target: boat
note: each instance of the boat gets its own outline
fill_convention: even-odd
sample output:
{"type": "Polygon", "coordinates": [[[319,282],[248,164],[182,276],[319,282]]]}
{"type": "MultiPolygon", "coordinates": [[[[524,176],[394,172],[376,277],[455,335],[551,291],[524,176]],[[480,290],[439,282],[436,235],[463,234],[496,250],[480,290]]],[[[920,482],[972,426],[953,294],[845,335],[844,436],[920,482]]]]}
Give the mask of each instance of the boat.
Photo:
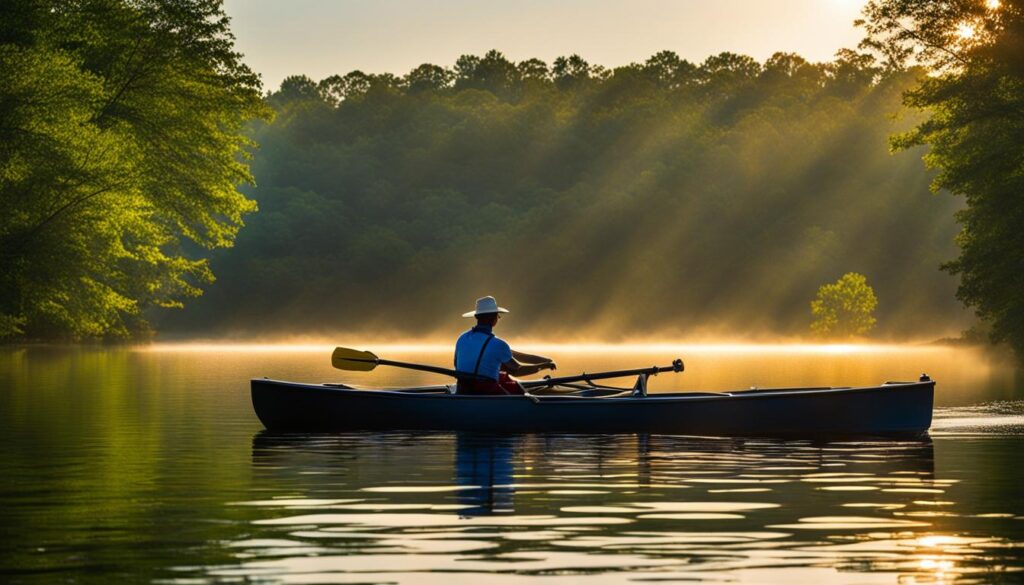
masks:
{"type": "Polygon", "coordinates": [[[925,375],[915,382],[886,382],[877,386],[855,387],[757,388],[725,392],[694,392],[646,393],[646,374],[641,374],[632,389],[600,385],[582,376],[583,383],[546,383],[542,380],[525,381],[526,395],[478,396],[455,394],[455,384],[385,389],[360,388],[338,383],[308,384],[261,378],[251,380],[252,403],[258,418],[269,431],[436,430],[495,432],[544,432],[599,433],[644,432],[696,436],[835,437],[916,437],[926,433],[931,423],[935,382],[925,375]]]}

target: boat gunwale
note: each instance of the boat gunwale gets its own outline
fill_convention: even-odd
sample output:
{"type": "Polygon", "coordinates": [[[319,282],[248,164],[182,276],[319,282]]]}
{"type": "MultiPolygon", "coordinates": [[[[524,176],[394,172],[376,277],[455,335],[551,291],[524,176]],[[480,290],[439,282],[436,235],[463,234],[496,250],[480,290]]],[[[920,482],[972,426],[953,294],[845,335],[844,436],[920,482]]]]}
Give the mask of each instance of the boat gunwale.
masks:
{"type": "Polygon", "coordinates": [[[920,386],[935,386],[935,380],[909,382],[888,382],[874,386],[842,387],[805,387],[758,389],[746,389],[720,392],[704,391],[661,393],[650,393],[644,396],[595,397],[564,395],[465,395],[453,394],[440,390],[447,385],[411,387],[420,390],[436,387],[439,391],[435,393],[409,392],[404,389],[370,389],[350,387],[343,388],[326,384],[314,384],[262,378],[252,378],[251,383],[269,384],[277,387],[334,393],[349,396],[363,396],[390,399],[406,398],[426,400],[453,399],[462,401],[471,400],[522,400],[527,397],[536,404],[585,401],[620,404],[641,404],[647,402],[683,402],[740,399],[763,399],[786,398],[797,396],[826,396],[836,394],[856,394],[920,386]]]}

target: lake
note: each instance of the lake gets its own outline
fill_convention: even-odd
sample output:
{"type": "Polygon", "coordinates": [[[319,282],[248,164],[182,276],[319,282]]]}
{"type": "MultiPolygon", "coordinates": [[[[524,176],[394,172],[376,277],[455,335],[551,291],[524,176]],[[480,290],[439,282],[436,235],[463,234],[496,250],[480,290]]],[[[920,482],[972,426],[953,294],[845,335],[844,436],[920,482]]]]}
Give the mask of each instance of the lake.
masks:
{"type": "MultiPolygon", "coordinates": [[[[267,434],[253,415],[248,393],[249,377],[396,385],[440,381],[440,377],[397,369],[354,374],[330,369],[330,346],[159,345],[135,348],[0,347],[0,576],[5,583],[377,583],[420,584],[589,583],[983,583],[1024,581],[1024,458],[1024,379],[1015,367],[971,348],[876,346],[715,345],[523,346],[556,357],[560,373],[668,364],[675,356],[686,359],[686,372],[653,377],[650,392],[800,385],[860,385],[930,376],[937,381],[935,422],[930,436],[917,441],[829,442],[724,439],[655,435],[493,435],[450,433],[267,434]]],[[[448,366],[451,356],[443,346],[373,346],[382,357],[448,366]]]]}

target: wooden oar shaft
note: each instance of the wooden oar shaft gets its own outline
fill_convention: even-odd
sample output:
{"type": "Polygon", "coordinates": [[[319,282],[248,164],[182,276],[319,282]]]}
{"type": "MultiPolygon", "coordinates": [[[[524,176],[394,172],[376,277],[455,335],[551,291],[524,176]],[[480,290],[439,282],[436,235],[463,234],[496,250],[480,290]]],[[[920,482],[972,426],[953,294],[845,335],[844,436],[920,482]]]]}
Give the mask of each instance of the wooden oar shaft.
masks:
{"type": "MultiPolygon", "coordinates": [[[[488,378],[470,373],[456,371],[456,370],[422,364],[403,362],[378,358],[371,362],[380,365],[390,366],[451,376],[456,378],[487,381],[493,381],[488,378]]],[[[372,360],[366,360],[354,359],[353,361],[365,361],[369,362],[372,360]]]]}
{"type": "MultiPolygon", "coordinates": [[[[403,362],[384,359],[378,359],[376,363],[380,365],[385,365],[407,369],[422,371],[457,377],[461,377],[467,375],[451,369],[428,365],[403,362]]],[[[470,376],[473,374],[467,374],[470,376]]]]}
{"type": "Polygon", "coordinates": [[[652,375],[664,372],[681,372],[684,368],[683,364],[681,360],[676,360],[672,366],[639,368],[635,369],[600,372],[589,374],[585,373],[578,375],[555,378],[549,378],[538,380],[521,381],[520,383],[526,388],[537,388],[581,381],[589,381],[607,379],[645,374],[652,375]]]}
{"type": "MultiPolygon", "coordinates": [[[[484,376],[435,366],[382,359],[370,352],[337,347],[332,356],[332,364],[341,370],[369,371],[378,365],[384,365],[451,376],[463,380],[494,381],[484,376]],[[364,367],[358,364],[369,364],[364,367]]],[[[521,381],[523,388],[540,388],[553,386],[558,384],[606,379],[645,374],[650,375],[668,371],[681,372],[684,368],[682,359],[675,359],[671,366],[640,368],[635,369],[600,372],[555,378],[521,381]]]]}

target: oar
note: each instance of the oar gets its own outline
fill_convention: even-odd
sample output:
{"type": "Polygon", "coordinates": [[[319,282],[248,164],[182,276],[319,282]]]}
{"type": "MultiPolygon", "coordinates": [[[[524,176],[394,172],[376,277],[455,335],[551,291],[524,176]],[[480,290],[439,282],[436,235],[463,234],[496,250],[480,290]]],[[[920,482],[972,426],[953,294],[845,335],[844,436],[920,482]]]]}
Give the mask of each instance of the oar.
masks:
{"type": "Polygon", "coordinates": [[[368,351],[361,351],[348,348],[336,347],[332,355],[332,365],[336,368],[351,371],[371,371],[379,365],[383,365],[428,372],[451,376],[456,378],[469,379],[491,380],[485,377],[429,365],[410,363],[383,359],[368,351]]]}
{"type": "Polygon", "coordinates": [[[682,359],[675,359],[670,366],[641,368],[637,369],[610,371],[593,373],[589,374],[585,373],[578,375],[555,378],[546,377],[540,380],[519,381],[524,388],[536,388],[553,386],[558,384],[616,378],[643,374],[654,375],[664,372],[684,372],[684,365],[682,359]]]}
{"type": "MultiPolygon", "coordinates": [[[[494,381],[485,377],[441,367],[382,359],[371,352],[340,347],[336,347],[332,355],[332,364],[335,368],[351,371],[371,371],[379,365],[384,365],[434,373],[465,379],[478,379],[488,381],[494,381]]],[[[654,375],[664,372],[684,372],[684,365],[682,359],[675,359],[670,366],[641,368],[635,369],[600,372],[555,378],[548,377],[538,380],[519,381],[524,388],[535,388],[548,387],[564,383],[599,380],[645,374],[654,375]]]]}

